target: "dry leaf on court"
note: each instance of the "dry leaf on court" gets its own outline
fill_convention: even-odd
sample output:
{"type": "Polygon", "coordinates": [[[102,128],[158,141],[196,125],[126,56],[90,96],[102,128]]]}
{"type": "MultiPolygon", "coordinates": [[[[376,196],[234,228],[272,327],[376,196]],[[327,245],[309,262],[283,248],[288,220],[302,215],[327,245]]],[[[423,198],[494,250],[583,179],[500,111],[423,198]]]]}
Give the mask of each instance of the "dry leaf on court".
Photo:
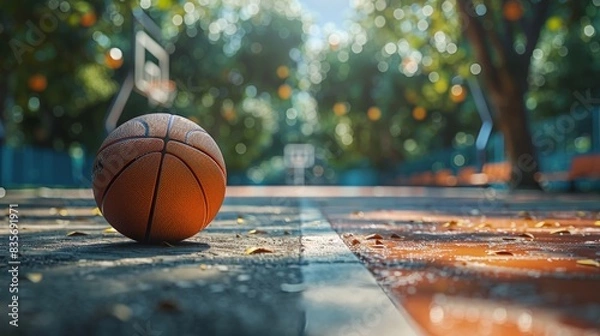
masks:
{"type": "Polygon", "coordinates": [[[31,282],[34,283],[38,283],[43,279],[43,275],[40,273],[28,273],[24,276],[31,282]]]}
{"type": "Polygon", "coordinates": [[[393,239],[402,239],[403,237],[395,233],[394,233],[390,235],[390,238],[393,239]]]}
{"type": "Polygon", "coordinates": [[[351,242],[351,245],[354,246],[360,244],[360,241],[359,240],[355,238],[355,240],[354,238],[351,242]]]}
{"type": "Polygon", "coordinates": [[[238,215],[236,222],[237,220],[237,224],[244,224],[245,222],[245,220],[242,215],[238,215]]]}
{"type": "Polygon", "coordinates": [[[371,234],[366,236],[365,239],[368,240],[378,239],[382,239],[384,238],[380,235],[376,233],[375,234],[371,234]]]}
{"type": "Polygon", "coordinates": [[[570,234],[572,233],[568,230],[563,228],[559,229],[556,229],[551,231],[550,233],[553,234],[560,234],[558,235],[566,234],[570,234]]]}
{"type": "Polygon", "coordinates": [[[600,268],[600,262],[596,260],[592,259],[580,259],[582,260],[577,260],[576,263],[580,265],[597,267],[600,268]]]}
{"type": "Polygon", "coordinates": [[[98,207],[94,207],[96,208],[92,209],[92,215],[97,216],[102,216],[102,214],[99,208],[98,207]]]}
{"type": "Polygon", "coordinates": [[[105,229],[104,228],[103,233],[117,233],[118,231],[112,227],[109,227],[105,229]]]}
{"type": "Polygon", "coordinates": [[[84,232],[78,231],[72,231],[68,233],[67,232],[67,236],[71,237],[78,236],[85,236],[89,234],[84,232]]]}
{"type": "Polygon", "coordinates": [[[253,229],[249,231],[248,234],[266,234],[267,232],[263,230],[257,229],[253,229]]]}
{"type": "Polygon", "coordinates": [[[245,254],[249,255],[256,254],[267,253],[271,253],[274,251],[270,249],[263,247],[250,247],[245,250],[245,254]]]}
{"type": "Polygon", "coordinates": [[[503,256],[513,256],[514,254],[512,252],[504,250],[500,250],[502,251],[493,251],[489,254],[493,254],[503,256]]]}
{"type": "Polygon", "coordinates": [[[547,227],[551,226],[551,223],[545,221],[541,221],[535,224],[536,229],[537,228],[540,228],[547,227]]]}
{"type": "Polygon", "coordinates": [[[520,234],[521,237],[524,237],[532,239],[536,238],[534,236],[534,235],[528,232],[525,232],[520,234]]]}

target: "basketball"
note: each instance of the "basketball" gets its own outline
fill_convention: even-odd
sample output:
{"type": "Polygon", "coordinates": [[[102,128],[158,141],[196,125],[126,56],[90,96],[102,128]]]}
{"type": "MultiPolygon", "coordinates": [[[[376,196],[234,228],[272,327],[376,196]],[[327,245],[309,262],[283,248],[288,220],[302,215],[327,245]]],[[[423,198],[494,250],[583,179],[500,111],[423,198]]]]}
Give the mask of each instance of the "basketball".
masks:
{"type": "Polygon", "coordinates": [[[120,233],[134,240],[145,243],[176,242],[191,237],[203,229],[213,220],[223,203],[226,186],[226,169],[222,153],[214,140],[202,127],[181,116],[160,113],[143,115],[127,121],[109,134],[98,150],[93,168],[92,184],[95,201],[107,221],[120,233]]]}

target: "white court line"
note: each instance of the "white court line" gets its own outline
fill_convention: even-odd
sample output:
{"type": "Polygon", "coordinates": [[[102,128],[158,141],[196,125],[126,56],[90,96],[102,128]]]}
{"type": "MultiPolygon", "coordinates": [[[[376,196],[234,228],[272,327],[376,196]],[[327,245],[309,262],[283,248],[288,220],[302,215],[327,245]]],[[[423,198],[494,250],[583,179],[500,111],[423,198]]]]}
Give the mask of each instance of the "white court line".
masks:
{"type": "Polygon", "coordinates": [[[395,306],[377,283],[371,274],[348,248],[324,217],[319,209],[307,199],[301,199],[300,206],[302,258],[303,263],[302,272],[306,288],[303,293],[303,303],[306,314],[306,326],[304,336],[368,336],[372,335],[383,336],[411,336],[420,334],[406,311],[395,306]]]}

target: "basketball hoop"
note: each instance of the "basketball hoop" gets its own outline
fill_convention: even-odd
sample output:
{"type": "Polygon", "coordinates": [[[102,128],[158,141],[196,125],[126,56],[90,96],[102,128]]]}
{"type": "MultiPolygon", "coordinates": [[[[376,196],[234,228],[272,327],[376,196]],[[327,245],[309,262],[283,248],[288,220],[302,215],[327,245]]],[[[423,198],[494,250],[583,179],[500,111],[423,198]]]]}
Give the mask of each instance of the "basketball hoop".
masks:
{"type": "Polygon", "coordinates": [[[155,106],[159,105],[161,106],[170,107],[176,95],[176,85],[174,81],[170,80],[160,80],[148,82],[145,92],[148,98],[151,105],[155,106]]]}

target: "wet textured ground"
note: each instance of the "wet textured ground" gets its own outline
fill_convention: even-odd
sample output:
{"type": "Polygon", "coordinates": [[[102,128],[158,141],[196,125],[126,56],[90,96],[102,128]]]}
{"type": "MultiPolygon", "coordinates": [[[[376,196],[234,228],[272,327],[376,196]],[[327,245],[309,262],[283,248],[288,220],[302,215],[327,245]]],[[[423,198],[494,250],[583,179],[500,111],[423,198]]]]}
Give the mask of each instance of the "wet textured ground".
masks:
{"type": "MultiPolygon", "coordinates": [[[[9,252],[0,253],[2,296],[0,335],[400,335],[415,334],[437,335],[600,335],[600,197],[596,195],[565,196],[530,193],[507,194],[491,190],[402,188],[247,188],[229,188],[227,200],[216,220],[204,231],[179,245],[148,246],[137,244],[113,231],[95,208],[90,191],[66,191],[43,189],[9,193],[2,200],[8,214],[8,203],[19,204],[19,329],[8,326],[8,318],[9,252]],[[365,269],[349,250],[355,253],[369,270],[365,269]]],[[[9,237],[7,216],[0,230],[1,245],[7,247],[9,237]]]]}
{"type": "Polygon", "coordinates": [[[459,195],[436,195],[431,193],[425,197],[379,198],[376,203],[370,199],[322,200],[324,212],[346,243],[365,263],[396,303],[403,306],[427,335],[598,335],[600,328],[600,228],[600,204],[597,198],[522,195],[511,196],[481,191],[481,197],[463,197],[459,195]]]}
{"type": "MultiPolygon", "coordinates": [[[[19,204],[20,244],[21,251],[19,271],[19,329],[8,325],[6,300],[9,280],[4,270],[1,278],[6,287],[2,292],[0,335],[268,335],[299,335],[304,327],[304,313],[299,304],[300,293],[292,286],[301,282],[298,206],[291,200],[284,203],[267,198],[228,199],[216,221],[200,234],[178,245],[146,246],[135,243],[110,229],[104,218],[98,215],[89,193],[45,194],[38,191],[32,195],[7,195],[4,201],[19,204]],[[267,248],[269,253],[247,254],[249,248],[267,248]]],[[[2,226],[2,246],[6,246],[8,226],[2,226]]],[[[7,269],[8,253],[1,253],[2,270],[7,269]]]]}

